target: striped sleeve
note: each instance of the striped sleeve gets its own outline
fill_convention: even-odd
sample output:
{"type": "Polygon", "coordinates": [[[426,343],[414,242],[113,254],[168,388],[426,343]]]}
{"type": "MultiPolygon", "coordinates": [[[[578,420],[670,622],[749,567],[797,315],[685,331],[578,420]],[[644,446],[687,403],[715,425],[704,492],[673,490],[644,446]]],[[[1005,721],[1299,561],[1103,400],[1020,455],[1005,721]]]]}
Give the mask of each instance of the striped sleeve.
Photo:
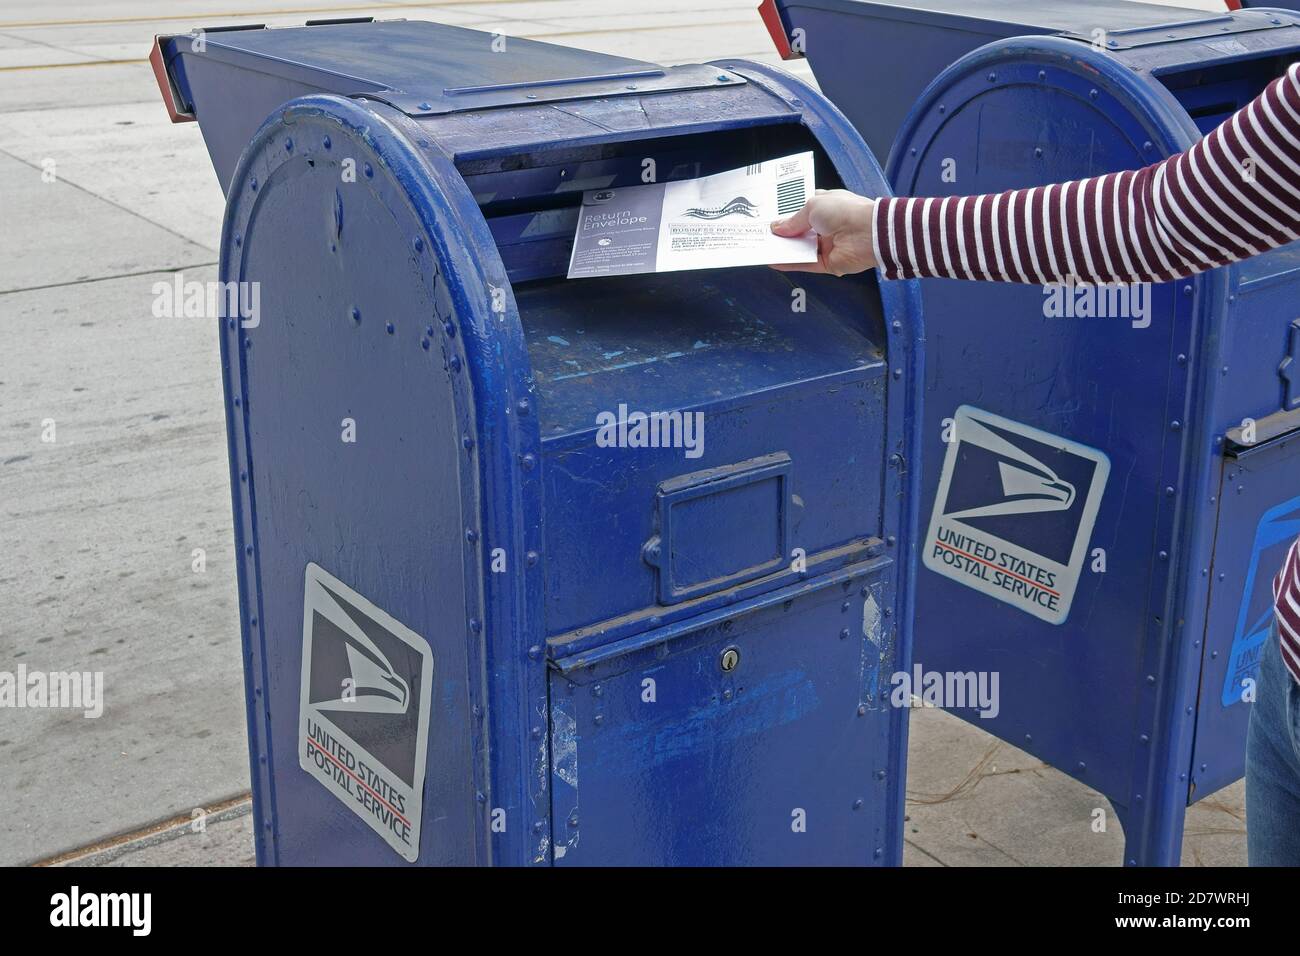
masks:
{"type": "Polygon", "coordinates": [[[940,277],[1022,283],[1168,281],[1249,257],[1300,238],[1300,64],[1294,64],[1261,95],[1183,153],[1147,167],[1062,184],[979,196],[928,198],[880,198],[875,205],[872,232],[877,264],[884,278],[940,277]]]}

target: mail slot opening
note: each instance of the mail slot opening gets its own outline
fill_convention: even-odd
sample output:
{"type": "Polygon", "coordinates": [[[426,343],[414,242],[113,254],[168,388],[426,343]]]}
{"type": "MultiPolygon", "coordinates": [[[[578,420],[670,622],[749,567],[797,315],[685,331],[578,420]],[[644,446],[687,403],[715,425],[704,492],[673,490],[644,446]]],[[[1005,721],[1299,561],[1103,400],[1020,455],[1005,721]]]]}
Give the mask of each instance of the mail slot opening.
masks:
{"type": "Polygon", "coordinates": [[[457,165],[488,223],[512,284],[566,275],[583,191],[634,186],[650,182],[667,182],[692,179],[808,151],[814,152],[816,187],[830,189],[843,185],[838,173],[806,126],[784,122],[703,135],[629,139],[564,149],[531,150],[479,158],[459,158],[457,165]]]}

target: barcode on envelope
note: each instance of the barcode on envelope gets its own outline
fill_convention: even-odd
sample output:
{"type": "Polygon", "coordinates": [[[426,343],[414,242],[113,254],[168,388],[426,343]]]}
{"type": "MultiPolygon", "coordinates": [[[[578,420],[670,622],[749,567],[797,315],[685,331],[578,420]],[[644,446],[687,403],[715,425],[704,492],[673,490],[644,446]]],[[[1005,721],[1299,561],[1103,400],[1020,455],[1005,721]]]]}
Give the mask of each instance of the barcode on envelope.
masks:
{"type": "Polygon", "coordinates": [[[801,208],[805,202],[805,185],[803,177],[793,179],[777,184],[777,207],[778,215],[784,215],[792,213],[801,208]]]}

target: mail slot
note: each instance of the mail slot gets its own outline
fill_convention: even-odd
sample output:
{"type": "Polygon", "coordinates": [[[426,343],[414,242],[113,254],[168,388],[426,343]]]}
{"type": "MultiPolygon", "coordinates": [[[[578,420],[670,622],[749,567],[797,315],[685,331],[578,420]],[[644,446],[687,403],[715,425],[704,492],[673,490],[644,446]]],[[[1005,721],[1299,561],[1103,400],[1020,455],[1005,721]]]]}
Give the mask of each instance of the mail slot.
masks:
{"type": "Polygon", "coordinates": [[[881,193],[884,177],[853,127],[817,93],[775,69],[742,61],[670,67],[428,23],[363,21],[160,37],[153,60],[172,116],[198,121],[228,200],[220,252],[222,280],[260,283],[259,322],[224,321],[222,340],[258,857],[263,864],[888,864],[900,862],[906,713],[889,705],[888,675],[907,666],[914,535],[921,326],[915,286],[745,268],[565,279],[583,192],[692,178],[812,150],[818,185],[881,193]],[[674,424],[680,443],[619,440],[631,420],[674,424]]]}

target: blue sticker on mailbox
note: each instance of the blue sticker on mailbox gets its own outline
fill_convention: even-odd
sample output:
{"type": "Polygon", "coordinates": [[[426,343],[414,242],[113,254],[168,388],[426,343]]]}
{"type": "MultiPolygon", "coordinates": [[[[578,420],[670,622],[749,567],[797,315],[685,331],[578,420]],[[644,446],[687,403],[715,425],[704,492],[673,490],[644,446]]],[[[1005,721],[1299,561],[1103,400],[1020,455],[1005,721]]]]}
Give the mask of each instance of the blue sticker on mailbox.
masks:
{"type": "Polygon", "coordinates": [[[1272,508],[1263,515],[1257,528],[1240,604],[1229,661],[1221,696],[1221,703],[1225,708],[1242,702],[1257,677],[1261,650],[1270,632],[1274,615],[1272,583],[1275,572],[1283,566],[1289,546],[1300,534],[1300,497],[1295,497],[1272,508]]]}

